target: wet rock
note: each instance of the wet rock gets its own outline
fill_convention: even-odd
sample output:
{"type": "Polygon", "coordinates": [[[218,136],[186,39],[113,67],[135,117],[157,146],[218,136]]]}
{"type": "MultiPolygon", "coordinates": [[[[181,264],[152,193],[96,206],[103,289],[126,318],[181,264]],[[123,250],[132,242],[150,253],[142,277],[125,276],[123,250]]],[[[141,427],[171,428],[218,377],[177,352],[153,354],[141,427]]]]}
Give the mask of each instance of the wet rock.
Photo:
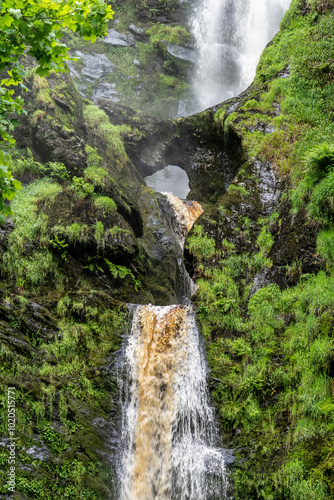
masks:
{"type": "Polygon", "coordinates": [[[187,48],[174,45],[168,45],[167,48],[167,52],[174,57],[183,61],[185,61],[189,62],[193,64],[196,64],[197,60],[197,56],[196,52],[192,49],[187,48]]]}
{"type": "MultiPolygon", "coordinates": [[[[291,205],[287,202],[282,205],[280,213],[280,220],[284,221],[281,225],[278,223],[274,226],[273,231],[275,235],[275,241],[270,253],[270,257],[273,261],[274,265],[281,266],[285,266],[290,265],[294,262],[300,262],[300,274],[310,273],[314,273],[322,267],[323,263],[317,254],[316,243],[319,228],[318,224],[312,221],[308,220],[305,210],[300,210],[296,216],[291,215],[291,205]]],[[[298,277],[297,276],[292,281],[291,285],[298,277]]]]}
{"type": "Polygon", "coordinates": [[[36,343],[47,342],[53,340],[58,331],[58,326],[56,320],[47,308],[24,297],[14,296],[9,299],[6,297],[5,292],[0,292],[0,334],[2,341],[6,343],[16,350],[28,356],[31,355],[32,350],[31,339],[36,343]]]}
{"type": "Polygon", "coordinates": [[[144,34],[145,30],[144,29],[134,25],[135,24],[131,24],[129,25],[129,29],[133,34],[137,35],[141,35],[144,34]]]}
{"type": "MultiPolygon", "coordinates": [[[[80,58],[83,63],[83,67],[80,74],[93,80],[100,78],[106,74],[111,72],[117,67],[108,59],[107,55],[95,53],[86,54],[80,51],[75,51],[75,56],[80,58]]],[[[73,67],[73,64],[70,66],[73,67]]]]}
{"type": "Polygon", "coordinates": [[[54,458],[54,456],[47,447],[42,440],[37,442],[39,443],[28,448],[23,447],[23,451],[29,455],[33,460],[40,460],[44,462],[51,458],[54,458]]]}
{"type": "Polygon", "coordinates": [[[282,193],[283,189],[282,181],[277,177],[275,175],[269,162],[261,162],[260,160],[256,159],[253,164],[255,168],[256,172],[257,182],[258,184],[257,189],[262,207],[261,206],[261,211],[263,214],[270,213],[274,208],[277,201],[282,193]]]}
{"type": "Polygon", "coordinates": [[[275,284],[278,284],[281,290],[286,289],[291,283],[287,276],[286,268],[277,266],[273,266],[269,269],[263,269],[258,273],[255,276],[248,295],[247,297],[248,299],[263,287],[268,286],[275,284]]]}
{"type": "Polygon", "coordinates": [[[119,439],[115,438],[115,425],[110,421],[108,422],[105,418],[101,417],[97,417],[92,420],[91,426],[95,429],[97,434],[103,441],[105,450],[102,453],[106,461],[114,465],[115,461],[116,448],[119,444],[119,439]]]}
{"type": "Polygon", "coordinates": [[[290,75],[290,71],[291,69],[289,65],[287,67],[282,70],[279,74],[280,78],[283,78],[284,79],[289,77],[290,75]]]}
{"type": "Polygon", "coordinates": [[[107,82],[102,79],[99,83],[98,87],[93,91],[92,98],[93,102],[97,102],[101,99],[103,99],[114,102],[118,102],[121,100],[120,99],[117,92],[115,88],[116,87],[115,83],[111,83],[107,82]]]}
{"type": "Polygon", "coordinates": [[[236,459],[234,455],[234,450],[232,449],[222,448],[221,451],[224,458],[224,460],[227,466],[229,466],[233,465],[236,461],[236,459]]]}
{"type": "Polygon", "coordinates": [[[116,30],[112,28],[108,31],[108,35],[103,40],[103,42],[109,44],[117,46],[124,46],[122,47],[134,46],[136,42],[135,39],[134,35],[130,34],[126,35],[127,34],[122,34],[116,31],[116,30]]]}
{"type": "Polygon", "coordinates": [[[11,218],[7,216],[7,218],[2,226],[0,226],[0,255],[7,250],[8,246],[8,238],[9,234],[13,231],[14,227],[14,224],[11,218]]]}
{"type": "Polygon", "coordinates": [[[30,343],[28,343],[26,338],[21,334],[9,329],[7,325],[0,321],[0,327],[4,333],[0,333],[0,339],[1,343],[9,346],[13,350],[24,356],[31,357],[33,349],[31,347],[30,343]]]}

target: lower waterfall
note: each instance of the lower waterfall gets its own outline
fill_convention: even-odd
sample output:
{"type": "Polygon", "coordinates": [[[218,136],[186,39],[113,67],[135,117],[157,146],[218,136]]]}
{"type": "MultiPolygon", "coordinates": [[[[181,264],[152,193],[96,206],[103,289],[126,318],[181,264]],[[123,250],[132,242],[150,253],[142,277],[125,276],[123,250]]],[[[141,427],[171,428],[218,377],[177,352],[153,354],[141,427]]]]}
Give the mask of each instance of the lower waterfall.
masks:
{"type": "Polygon", "coordinates": [[[145,305],[135,306],[131,333],[123,353],[120,369],[123,386],[123,412],[122,435],[123,455],[121,459],[121,500],[220,500],[228,498],[228,484],[225,463],[221,450],[216,447],[217,435],[213,409],[209,402],[206,384],[207,368],[192,306],[175,305],[171,306],[159,306],[145,305]]]}
{"type": "MultiPolygon", "coordinates": [[[[130,305],[133,315],[131,332],[127,338],[118,361],[118,383],[121,395],[121,441],[119,461],[120,491],[119,500],[228,500],[230,487],[222,449],[217,448],[218,434],[213,408],[210,403],[206,382],[208,369],[190,297],[195,286],[186,270],[184,278],[189,295],[183,304],[165,306],[141,305],[130,305]]],[[[199,203],[180,199],[170,193],[161,194],[172,209],[170,222],[179,245],[183,247],[186,235],[203,210],[199,203]]]]}

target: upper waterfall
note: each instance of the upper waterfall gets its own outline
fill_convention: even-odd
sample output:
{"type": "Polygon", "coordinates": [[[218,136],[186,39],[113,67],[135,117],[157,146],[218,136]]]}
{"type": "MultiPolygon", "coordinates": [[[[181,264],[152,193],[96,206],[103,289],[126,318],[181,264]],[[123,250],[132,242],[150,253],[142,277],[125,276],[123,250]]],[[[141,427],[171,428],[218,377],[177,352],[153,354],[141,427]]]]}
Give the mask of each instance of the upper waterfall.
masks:
{"type": "Polygon", "coordinates": [[[262,51],[278,30],[280,22],[284,13],[289,7],[291,0],[197,0],[191,22],[191,27],[198,53],[198,61],[193,80],[193,99],[192,112],[199,111],[237,95],[250,84],[255,75],[256,66],[262,51]]]}

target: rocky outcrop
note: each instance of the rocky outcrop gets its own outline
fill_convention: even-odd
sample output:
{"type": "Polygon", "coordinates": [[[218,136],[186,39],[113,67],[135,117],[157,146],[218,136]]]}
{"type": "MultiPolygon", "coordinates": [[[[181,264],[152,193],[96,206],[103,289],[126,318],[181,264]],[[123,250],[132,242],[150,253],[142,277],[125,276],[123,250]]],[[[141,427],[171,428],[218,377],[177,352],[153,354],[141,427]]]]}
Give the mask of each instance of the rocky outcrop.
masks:
{"type": "Polygon", "coordinates": [[[107,36],[92,47],[90,43],[66,34],[68,44],[71,48],[71,55],[78,59],[69,63],[70,73],[81,96],[96,102],[100,99],[121,103],[162,118],[172,118],[179,115],[188,94],[187,79],[196,58],[186,20],[190,6],[186,3],[153,1],[142,3],[134,9],[121,5],[116,11],[115,18],[111,24],[107,36]],[[126,11],[128,8],[132,11],[131,19],[126,11]]]}

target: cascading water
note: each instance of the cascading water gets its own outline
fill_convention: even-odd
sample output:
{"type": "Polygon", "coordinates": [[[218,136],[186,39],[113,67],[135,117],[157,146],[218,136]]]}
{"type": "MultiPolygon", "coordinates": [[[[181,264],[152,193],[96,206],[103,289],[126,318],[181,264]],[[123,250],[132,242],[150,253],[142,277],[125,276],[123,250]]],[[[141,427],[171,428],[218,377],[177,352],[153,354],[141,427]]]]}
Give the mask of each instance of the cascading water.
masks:
{"type": "Polygon", "coordinates": [[[198,55],[198,59],[193,84],[193,103],[189,112],[193,113],[204,109],[237,95],[250,84],[255,75],[256,66],[262,51],[277,31],[284,13],[289,7],[291,0],[197,0],[191,24],[198,55]]]}
{"type": "MultiPolygon", "coordinates": [[[[216,446],[218,438],[213,409],[210,405],[206,385],[207,367],[195,319],[195,314],[188,298],[187,305],[156,306],[150,305],[132,305],[133,314],[132,329],[119,359],[118,370],[118,379],[121,390],[122,420],[122,441],[120,461],[120,489],[119,496],[121,500],[221,500],[230,498],[224,457],[221,449],[216,446]]],[[[163,193],[165,200],[173,210],[175,220],[171,222],[179,244],[183,247],[184,238],[196,219],[203,211],[199,203],[181,200],[171,193],[163,193]]]]}
{"type": "Polygon", "coordinates": [[[206,382],[207,369],[204,354],[201,349],[198,332],[192,307],[179,305],[163,307],[149,305],[136,306],[129,341],[122,358],[121,374],[126,375],[123,390],[125,400],[123,430],[123,443],[125,451],[122,459],[121,500],[220,500],[228,498],[225,464],[221,451],[214,446],[217,439],[213,410],[208,401],[206,382]]]}

